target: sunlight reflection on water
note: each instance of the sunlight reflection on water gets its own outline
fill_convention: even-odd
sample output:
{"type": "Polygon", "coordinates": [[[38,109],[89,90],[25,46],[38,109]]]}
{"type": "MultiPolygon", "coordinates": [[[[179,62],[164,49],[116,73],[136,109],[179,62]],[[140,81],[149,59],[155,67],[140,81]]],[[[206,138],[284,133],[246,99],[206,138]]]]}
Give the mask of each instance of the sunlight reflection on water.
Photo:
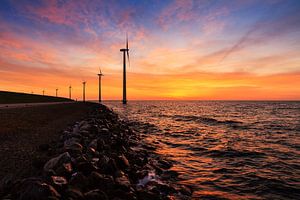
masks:
{"type": "Polygon", "coordinates": [[[300,125],[300,102],[250,102],[194,101],[132,101],[124,107],[120,102],[104,102],[121,116],[129,120],[138,121],[145,125],[139,127],[148,133],[147,140],[159,147],[157,153],[167,156],[175,162],[173,169],[180,173],[181,182],[195,187],[194,197],[213,199],[223,198],[234,199],[248,198],[263,199],[300,199],[300,189],[299,185],[300,175],[300,141],[299,137],[300,125]]]}

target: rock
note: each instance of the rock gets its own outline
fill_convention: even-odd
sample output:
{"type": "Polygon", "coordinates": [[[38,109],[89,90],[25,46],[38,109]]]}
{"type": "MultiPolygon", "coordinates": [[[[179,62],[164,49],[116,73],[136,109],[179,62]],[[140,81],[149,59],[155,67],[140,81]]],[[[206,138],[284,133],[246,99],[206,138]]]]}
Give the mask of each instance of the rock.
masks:
{"type": "Polygon", "coordinates": [[[90,136],[90,132],[86,130],[81,130],[80,133],[81,135],[86,137],[90,136]]]}
{"type": "Polygon", "coordinates": [[[177,189],[180,193],[184,195],[191,196],[192,194],[192,189],[184,185],[180,185],[179,189],[177,189]]]}
{"type": "Polygon", "coordinates": [[[130,188],[130,182],[127,176],[122,172],[121,171],[121,174],[119,170],[120,175],[119,173],[115,179],[116,184],[121,188],[127,190],[130,188]]]}
{"type": "Polygon", "coordinates": [[[66,189],[64,197],[66,197],[63,199],[74,200],[82,200],[84,199],[84,195],[83,194],[79,189],[70,187],[71,188],[66,189]]]}
{"type": "Polygon", "coordinates": [[[63,186],[61,185],[66,185],[68,183],[66,179],[64,177],[58,176],[51,176],[52,182],[54,185],[63,186]]]}
{"type": "Polygon", "coordinates": [[[113,199],[122,199],[126,200],[128,199],[133,200],[137,199],[136,196],[135,192],[132,191],[135,191],[131,188],[133,190],[127,191],[122,190],[124,189],[118,189],[114,190],[112,196],[116,198],[113,199]]]}
{"type": "Polygon", "coordinates": [[[49,185],[41,180],[36,178],[28,178],[30,179],[25,179],[23,180],[18,184],[13,189],[12,195],[13,199],[26,200],[36,200],[52,198],[60,198],[60,194],[50,185],[49,185]]]}
{"type": "Polygon", "coordinates": [[[159,183],[157,182],[155,187],[157,188],[158,193],[162,192],[168,194],[168,195],[174,193],[178,192],[176,190],[176,189],[168,184],[163,183],[159,183]]]}
{"type": "Polygon", "coordinates": [[[113,175],[118,169],[118,168],[114,159],[108,158],[107,156],[103,156],[99,161],[98,163],[99,169],[100,169],[102,173],[113,175]]]}
{"type": "Polygon", "coordinates": [[[77,155],[81,153],[83,149],[83,147],[80,143],[75,141],[76,140],[72,140],[73,138],[70,139],[65,141],[64,144],[64,150],[69,152],[72,155],[77,155]]]}
{"type": "Polygon", "coordinates": [[[83,190],[87,187],[88,183],[88,178],[80,172],[77,172],[73,174],[70,179],[69,184],[70,185],[72,186],[80,189],[83,190]]]}
{"type": "Polygon", "coordinates": [[[100,138],[97,140],[97,150],[100,151],[104,150],[106,145],[105,144],[104,140],[100,138]]]}
{"type": "Polygon", "coordinates": [[[0,180],[0,197],[4,195],[4,194],[8,192],[9,189],[13,186],[14,180],[14,176],[10,174],[9,174],[5,176],[0,180]]]}
{"type": "Polygon", "coordinates": [[[95,156],[96,154],[96,150],[94,148],[90,147],[88,147],[86,153],[88,155],[91,157],[95,156]]]}
{"type": "Polygon", "coordinates": [[[77,169],[85,175],[87,176],[94,171],[98,170],[97,169],[91,162],[80,162],[79,164],[78,162],[77,169]]]}
{"type": "Polygon", "coordinates": [[[48,171],[53,170],[55,171],[56,169],[64,164],[69,163],[71,163],[71,157],[69,153],[68,152],[64,152],[66,153],[60,154],[60,155],[49,160],[44,166],[44,171],[48,171]]]}
{"type": "Polygon", "coordinates": [[[100,188],[102,189],[109,190],[113,188],[115,183],[113,177],[109,175],[101,174],[97,172],[92,172],[88,178],[90,187],[93,188],[100,188]]]}
{"type": "Polygon", "coordinates": [[[92,190],[84,194],[85,198],[89,200],[108,200],[108,198],[106,194],[107,193],[105,193],[102,191],[98,189],[94,189],[96,190],[92,190]]]}
{"type": "Polygon", "coordinates": [[[71,176],[73,169],[71,163],[65,163],[63,164],[57,168],[55,172],[56,172],[56,175],[63,176],[64,176],[68,178],[71,176]]]}
{"type": "Polygon", "coordinates": [[[97,144],[98,140],[96,139],[92,140],[92,141],[89,145],[89,147],[96,149],[97,149],[97,144]]]}
{"type": "Polygon", "coordinates": [[[177,178],[179,174],[178,173],[178,172],[171,170],[167,170],[166,172],[165,170],[161,176],[161,178],[165,180],[169,180],[172,179],[172,180],[177,178]]]}
{"type": "Polygon", "coordinates": [[[128,159],[124,156],[126,155],[121,154],[123,155],[118,156],[116,160],[117,162],[118,167],[119,165],[119,169],[123,169],[121,170],[128,169],[130,166],[128,159]]]}
{"type": "Polygon", "coordinates": [[[158,197],[155,193],[145,190],[140,190],[142,191],[138,191],[138,199],[147,200],[162,199],[158,197]]]}
{"type": "Polygon", "coordinates": [[[168,169],[172,167],[172,163],[164,160],[159,159],[161,160],[158,160],[159,167],[163,169],[168,169]]]}

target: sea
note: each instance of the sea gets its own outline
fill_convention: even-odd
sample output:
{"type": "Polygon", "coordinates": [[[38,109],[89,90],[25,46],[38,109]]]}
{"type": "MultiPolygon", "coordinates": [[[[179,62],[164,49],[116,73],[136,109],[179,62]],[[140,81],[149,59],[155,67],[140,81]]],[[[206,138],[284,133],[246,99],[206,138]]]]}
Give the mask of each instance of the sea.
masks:
{"type": "Polygon", "coordinates": [[[123,105],[120,101],[107,101],[103,103],[119,114],[121,118],[136,122],[146,135],[146,141],[157,147],[156,153],[163,155],[174,162],[172,169],[179,173],[179,183],[191,186],[194,190],[193,199],[300,199],[300,102],[284,101],[129,101],[127,105],[123,105]]]}

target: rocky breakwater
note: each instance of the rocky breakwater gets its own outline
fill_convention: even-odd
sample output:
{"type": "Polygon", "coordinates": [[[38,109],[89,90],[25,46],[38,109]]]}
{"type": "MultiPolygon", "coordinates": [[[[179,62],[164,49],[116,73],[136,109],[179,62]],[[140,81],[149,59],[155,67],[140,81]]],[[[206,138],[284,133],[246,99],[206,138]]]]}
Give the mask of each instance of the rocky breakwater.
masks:
{"type": "Polygon", "coordinates": [[[144,142],[138,133],[132,131],[125,122],[120,120],[116,114],[103,105],[95,105],[95,110],[89,117],[64,131],[59,141],[48,144],[44,144],[39,146],[45,157],[37,158],[34,164],[39,172],[39,176],[27,178],[20,180],[13,180],[7,177],[1,179],[0,194],[2,199],[22,199],[26,200],[35,199],[101,199],[105,200],[110,199],[120,200],[125,199],[141,199],[145,200],[162,199],[190,199],[192,193],[191,189],[185,186],[176,184],[177,172],[169,170],[172,165],[170,161],[162,158],[154,153],[155,148],[144,142]]]}

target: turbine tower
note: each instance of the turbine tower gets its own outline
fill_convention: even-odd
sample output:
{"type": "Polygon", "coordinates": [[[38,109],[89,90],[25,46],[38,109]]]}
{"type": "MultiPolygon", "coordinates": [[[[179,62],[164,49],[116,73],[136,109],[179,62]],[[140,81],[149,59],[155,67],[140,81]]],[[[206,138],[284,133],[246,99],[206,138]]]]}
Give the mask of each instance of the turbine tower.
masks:
{"type": "Polygon", "coordinates": [[[56,89],[56,98],[58,95],[58,89],[56,89]]]}
{"type": "Polygon", "coordinates": [[[101,69],[99,69],[99,75],[98,73],[99,81],[99,104],[102,100],[101,99],[101,77],[104,76],[101,71],[101,69]]]}
{"type": "Polygon", "coordinates": [[[129,66],[130,66],[129,54],[128,41],[128,37],[126,34],[126,48],[120,49],[121,52],[123,52],[123,101],[122,99],[123,104],[126,104],[127,103],[126,92],[126,55],[127,53],[127,57],[129,66]]]}
{"type": "Polygon", "coordinates": [[[69,99],[71,99],[71,94],[72,88],[70,84],[69,89],[69,99]]]}
{"type": "Polygon", "coordinates": [[[86,81],[83,81],[83,102],[85,102],[85,91],[86,81]]]}
{"type": "Polygon", "coordinates": [[[42,92],[44,97],[45,91],[43,90],[42,92]]]}

